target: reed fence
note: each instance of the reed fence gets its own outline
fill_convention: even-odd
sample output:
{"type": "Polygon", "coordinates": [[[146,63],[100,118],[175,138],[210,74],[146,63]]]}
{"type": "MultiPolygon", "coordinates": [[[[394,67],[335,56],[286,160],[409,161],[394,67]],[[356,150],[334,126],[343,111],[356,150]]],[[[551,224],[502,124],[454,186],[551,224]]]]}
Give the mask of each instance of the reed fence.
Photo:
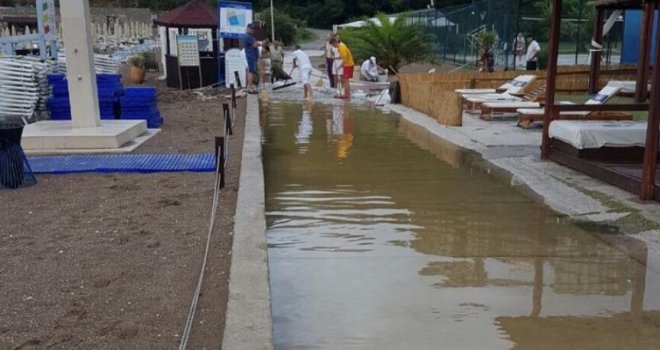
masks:
{"type": "MultiPolygon", "coordinates": [[[[462,109],[459,96],[453,91],[457,89],[472,88],[496,88],[508,81],[522,74],[536,74],[537,78],[528,89],[534,89],[545,85],[546,71],[525,72],[521,71],[503,71],[491,73],[466,72],[456,73],[399,73],[399,79],[402,103],[406,106],[433,117],[442,125],[458,126],[462,125],[462,109]]],[[[584,92],[588,91],[589,66],[581,65],[574,66],[560,66],[557,76],[557,91],[568,93],[584,92]]],[[[601,72],[599,79],[599,86],[605,86],[609,80],[636,80],[636,67],[632,65],[619,65],[617,66],[609,66],[601,72]]]]}

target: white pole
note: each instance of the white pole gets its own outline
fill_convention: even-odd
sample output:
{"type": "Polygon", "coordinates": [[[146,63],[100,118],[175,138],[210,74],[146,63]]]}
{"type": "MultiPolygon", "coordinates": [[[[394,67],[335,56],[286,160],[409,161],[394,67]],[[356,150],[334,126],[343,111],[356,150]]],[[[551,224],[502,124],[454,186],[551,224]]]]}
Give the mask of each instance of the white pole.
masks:
{"type": "Polygon", "coordinates": [[[89,0],[60,0],[62,22],[62,32],[64,37],[66,58],[66,71],[72,116],[72,123],[74,128],[91,128],[100,126],[100,116],[96,77],[94,71],[94,60],[92,44],[89,0]]]}
{"type": "Polygon", "coordinates": [[[274,13],[273,0],[270,0],[270,4],[271,20],[272,39],[273,44],[275,41],[275,28],[274,17],[274,13]]]}

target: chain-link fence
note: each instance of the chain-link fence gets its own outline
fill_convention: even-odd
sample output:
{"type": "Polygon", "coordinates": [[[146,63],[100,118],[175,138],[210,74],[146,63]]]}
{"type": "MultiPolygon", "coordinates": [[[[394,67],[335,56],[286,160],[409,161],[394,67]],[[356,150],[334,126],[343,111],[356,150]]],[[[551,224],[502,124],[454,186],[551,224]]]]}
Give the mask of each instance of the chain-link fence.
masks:
{"type": "MultiPolygon", "coordinates": [[[[416,11],[409,14],[409,22],[421,24],[435,39],[434,46],[436,59],[468,66],[478,65],[479,55],[478,33],[484,31],[493,31],[496,35],[491,48],[496,58],[496,68],[500,69],[518,67],[525,65],[524,51],[527,45],[522,45],[523,51],[520,55],[516,55],[515,41],[519,33],[525,35],[533,34],[542,47],[541,64],[544,65],[550,13],[543,0],[481,0],[469,4],[441,9],[431,9],[416,11]]],[[[593,25],[593,8],[585,1],[576,0],[572,6],[565,6],[562,16],[560,51],[559,63],[564,65],[581,64],[589,64],[589,50],[593,25]]],[[[620,60],[621,43],[623,35],[623,17],[617,19],[614,26],[607,36],[603,46],[605,63],[617,64],[620,60]]]]}

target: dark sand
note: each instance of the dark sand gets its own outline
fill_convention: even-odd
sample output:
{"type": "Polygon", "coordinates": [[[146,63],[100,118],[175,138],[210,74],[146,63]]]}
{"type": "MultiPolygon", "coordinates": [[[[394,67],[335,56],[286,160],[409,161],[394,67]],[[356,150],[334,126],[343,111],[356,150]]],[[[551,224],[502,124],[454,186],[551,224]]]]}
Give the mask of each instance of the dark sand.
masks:
{"type": "MultiPolygon", "coordinates": [[[[39,175],[37,186],[16,191],[0,190],[0,349],[177,349],[186,319],[201,265],[211,209],[214,177],[212,173],[164,173],[160,174],[119,174],[39,175]]],[[[221,191],[221,199],[204,286],[189,346],[190,349],[219,349],[224,325],[234,215],[238,186],[245,100],[239,100],[239,122],[231,139],[232,154],[227,171],[227,187],[221,191]]],[[[220,115],[223,99],[197,100],[191,92],[171,91],[158,81],[159,103],[165,122],[161,133],[137,150],[136,153],[197,153],[213,151],[214,138],[222,128],[220,115]]],[[[216,91],[215,96],[227,93],[216,91]]]]}

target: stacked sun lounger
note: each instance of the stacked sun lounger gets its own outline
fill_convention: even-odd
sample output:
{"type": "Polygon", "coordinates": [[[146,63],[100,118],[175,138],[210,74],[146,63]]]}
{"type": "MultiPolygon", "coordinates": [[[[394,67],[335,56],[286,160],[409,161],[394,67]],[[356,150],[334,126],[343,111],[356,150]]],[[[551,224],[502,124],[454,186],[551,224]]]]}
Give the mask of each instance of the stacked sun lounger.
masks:
{"type": "MultiPolygon", "coordinates": [[[[117,74],[97,74],[97,86],[99,101],[100,115],[101,119],[107,120],[116,119],[119,101],[123,88],[121,82],[121,76],[117,74]]],[[[52,88],[53,97],[48,102],[48,106],[51,112],[51,118],[54,120],[71,120],[71,111],[67,81],[65,75],[59,74],[48,75],[48,81],[52,88]]]]}
{"type": "Polygon", "coordinates": [[[147,120],[147,128],[158,128],[163,124],[163,119],[157,106],[157,93],[155,88],[151,87],[127,87],[121,100],[121,119],[132,120],[147,120]]]}
{"type": "Polygon", "coordinates": [[[47,110],[45,102],[50,94],[50,90],[44,79],[45,76],[51,68],[49,64],[38,60],[25,57],[9,57],[5,58],[0,58],[0,119],[15,118],[20,118],[30,121],[37,119],[44,119],[47,110]]]}
{"type": "MultiPolygon", "coordinates": [[[[108,55],[94,54],[95,73],[100,74],[117,74],[120,72],[121,64],[120,60],[113,58],[108,55]]],[[[66,74],[66,54],[62,51],[58,51],[58,57],[56,66],[53,73],[62,74],[66,74]]]]}

